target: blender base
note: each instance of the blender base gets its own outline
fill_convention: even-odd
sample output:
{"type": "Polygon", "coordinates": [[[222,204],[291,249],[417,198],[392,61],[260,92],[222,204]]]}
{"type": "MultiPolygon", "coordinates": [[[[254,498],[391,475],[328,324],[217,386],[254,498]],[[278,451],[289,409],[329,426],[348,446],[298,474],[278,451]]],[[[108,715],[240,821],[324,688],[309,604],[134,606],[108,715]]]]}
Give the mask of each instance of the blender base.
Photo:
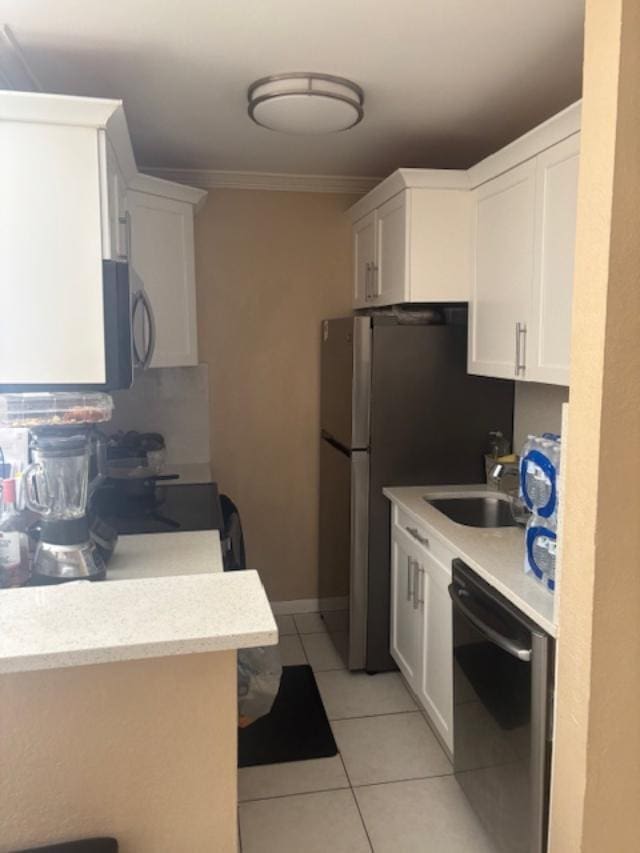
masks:
{"type": "Polygon", "coordinates": [[[93,542],[87,542],[76,545],[63,545],[50,543],[41,540],[38,544],[34,558],[32,576],[56,582],[74,580],[99,580],[105,578],[105,564],[99,552],[93,542]]]}

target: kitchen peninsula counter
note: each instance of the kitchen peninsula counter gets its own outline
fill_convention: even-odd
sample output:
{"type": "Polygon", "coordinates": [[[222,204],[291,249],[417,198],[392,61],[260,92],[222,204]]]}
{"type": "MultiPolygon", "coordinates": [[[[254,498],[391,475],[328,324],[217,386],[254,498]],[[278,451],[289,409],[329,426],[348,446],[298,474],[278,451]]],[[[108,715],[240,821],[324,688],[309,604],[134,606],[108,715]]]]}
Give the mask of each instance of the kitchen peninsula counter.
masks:
{"type": "Polygon", "coordinates": [[[274,644],[278,641],[277,628],[259,574],[254,571],[222,572],[218,531],[198,531],[122,537],[108,571],[111,582],[74,582],[57,585],[4,590],[0,594],[0,673],[7,673],[235,649],[274,644]]]}
{"type": "Polygon", "coordinates": [[[122,853],[173,853],[177,850],[237,852],[237,682],[236,649],[277,643],[277,628],[257,571],[222,572],[218,531],[198,531],[121,537],[106,582],[82,582],[0,591],[0,701],[3,722],[0,728],[0,853],[86,837],[109,836],[117,838],[122,853]]]}

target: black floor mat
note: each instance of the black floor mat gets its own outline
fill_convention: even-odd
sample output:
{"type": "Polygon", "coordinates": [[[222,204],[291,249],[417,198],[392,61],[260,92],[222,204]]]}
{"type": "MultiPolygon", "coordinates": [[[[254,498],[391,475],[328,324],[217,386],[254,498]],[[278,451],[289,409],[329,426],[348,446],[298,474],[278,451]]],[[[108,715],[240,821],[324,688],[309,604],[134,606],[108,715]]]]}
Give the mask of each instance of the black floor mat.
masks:
{"type": "Polygon", "coordinates": [[[238,746],[238,767],[245,767],[335,756],[338,751],[311,667],[306,665],[284,667],[279,691],[271,711],[268,715],[257,720],[247,728],[239,729],[238,746]]]}

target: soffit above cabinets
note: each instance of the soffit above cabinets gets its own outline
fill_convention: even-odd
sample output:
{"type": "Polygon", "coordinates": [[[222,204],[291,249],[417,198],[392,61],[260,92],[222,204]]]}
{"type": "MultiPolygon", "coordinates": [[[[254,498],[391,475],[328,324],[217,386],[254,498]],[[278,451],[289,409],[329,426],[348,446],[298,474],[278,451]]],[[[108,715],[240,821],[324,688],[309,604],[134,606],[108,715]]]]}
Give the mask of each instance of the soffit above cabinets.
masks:
{"type": "Polygon", "coordinates": [[[45,89],[53,92],[123,100],[140,169],[160,168],[325,176],[385,176],[398,167],[465,169],[581,97],[584,0],[457,0],[397,0],[393,4],[370,0],[354,3],[330,0],[317,4],[288,0],[247,0],[241,3],[206,3],[196,0],[173,3],[78,0],[3,0],[1,22],[10,25],[34,74],[45,89]],[[261,76],[294,70],[321,71],[348,77],[364,88],[364,121],[347,132],[304,138],[281,135],[252,124],[247,114],[246,86],[261,76]]]}

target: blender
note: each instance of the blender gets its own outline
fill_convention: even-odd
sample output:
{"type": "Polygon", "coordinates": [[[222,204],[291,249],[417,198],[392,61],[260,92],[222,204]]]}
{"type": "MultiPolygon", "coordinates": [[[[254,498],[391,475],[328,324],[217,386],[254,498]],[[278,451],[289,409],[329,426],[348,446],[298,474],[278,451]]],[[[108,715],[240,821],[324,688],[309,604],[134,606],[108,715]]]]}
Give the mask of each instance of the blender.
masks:
{"type": "Polygon", "coordinates": [[[35,582],[51,583],[81,579],[97,580],[105,577],[104,549],[97,547],[92,528],[96,527],[96,518],[89,519],[88,507],[91,496],[103,478],[101,439],[94,426],[110,418],[113,404],[109,396],[102,393],[65,393],[13,394],[0,398],[0,422],[6,426],[29,427],[31,463],[21,475],[25,506],[40,517],[39,539],[33,560],[32,575],[35,582]],[[94,454],[97,462],[97,473],[90,482],[90,462],[94,454]]]}
{"type": "Polygon", "coordinates": [[[31,432],[32,463],[23,474],[25,505],[41,517],[40,537],[35,553],[32,572],[34,576],[55,579],[103,578],[105,573],[105,564],[91,537],[87,512],[89,489],[90,436],[88,430],[80,430],[75,427],[44,427],[31,432]]]}

